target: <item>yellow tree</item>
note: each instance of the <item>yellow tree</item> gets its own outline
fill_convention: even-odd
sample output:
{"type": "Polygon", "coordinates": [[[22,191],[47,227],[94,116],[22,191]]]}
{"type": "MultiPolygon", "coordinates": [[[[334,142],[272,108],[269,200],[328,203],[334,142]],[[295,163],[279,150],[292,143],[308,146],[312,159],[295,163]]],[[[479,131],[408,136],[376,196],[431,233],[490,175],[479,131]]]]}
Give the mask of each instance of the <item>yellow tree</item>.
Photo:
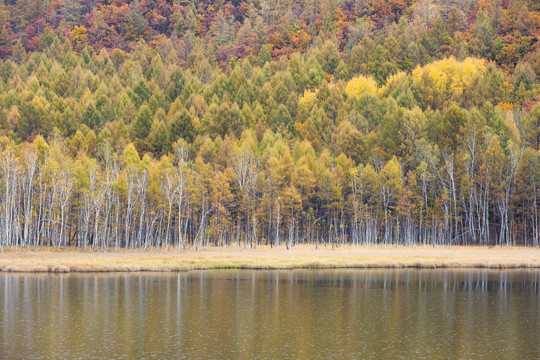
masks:
{"type": "MultiPolygon", "coordinates": [[[[211,184],[210,194],[213,205],[216,219],[215,220],[215,228],[214,245],[222,245],[226,240],[226,236],[227,234],[222,231],[222,228],[227,225],[227,209],[228,205],[233,199],[229,184],[229,180],[233,174],[226,174],[218,170],[215,173],[213,180],[211,184]]],[[[228,168],[226,171],[230,172],[232,170],[228,168]]]]}
{"type": "Polygon", "coordinates": [[[392,217],[397,206],[397,198],[401,192],[403,187],[403,182],[401,165],[395,156],[386,163],[380,172],[380,179],[381,185],[380,187],[382,199],[385,225],[385,229],[384,240],[385,244],[392,242],[392,224],[389,220],[389,216],[392,217]]]}

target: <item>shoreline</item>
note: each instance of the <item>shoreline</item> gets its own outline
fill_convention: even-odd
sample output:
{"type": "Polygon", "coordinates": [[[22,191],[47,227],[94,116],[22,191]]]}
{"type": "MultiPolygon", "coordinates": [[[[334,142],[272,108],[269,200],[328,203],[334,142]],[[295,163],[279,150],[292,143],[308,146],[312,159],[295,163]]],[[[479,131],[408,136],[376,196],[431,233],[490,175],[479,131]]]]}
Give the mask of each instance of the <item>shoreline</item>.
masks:
{"type": "Polygon", "coordinates": [[[174,249],[128,250],[101,252],[93,250],[83,251],[73,248],[63,249],[41,248],[10,249],[4,248],[0,255],[0,272],[46,273],[97,272],[173,272],[214,269],[250,269],[273,270],[310,269],[367,269],[372,268],[385,269],[409,268],[424,269],[450,268],[503,269],[540,269],[540,248],[514,247],[462,247],[384,246],[367,247],[359,246],[343,246],[338,248],[306,246],[298,246],[290,249],[261,246],[255,249],[249,249],[230,247],[181,250],[174,249]]]}

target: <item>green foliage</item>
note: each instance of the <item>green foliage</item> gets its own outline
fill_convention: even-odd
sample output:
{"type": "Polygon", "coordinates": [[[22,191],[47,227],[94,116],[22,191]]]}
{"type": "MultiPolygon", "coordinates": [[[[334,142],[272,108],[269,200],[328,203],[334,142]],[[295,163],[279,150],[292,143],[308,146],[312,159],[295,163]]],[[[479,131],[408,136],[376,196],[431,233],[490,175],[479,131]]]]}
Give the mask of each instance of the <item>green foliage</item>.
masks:
{"type": "Polygon", "coordinates": [[[164,123],[160,121],[155,129],[154,133],[151,134],[152,142],[151,140],[152,153],[158,158],[165,154],[169,153],[171,149],[169,138],[169,134],[168,129],[164,123]]]}
{"type": "Polygon", "coordinates": [[[457,104],[453,103],[443,112],[442,122],[439,129],[441,134],[441,143],[442,147],[447,149],[453,153],[457,151],[463,136],[463,129],[467,121],[468,114],[465,110],[460,108],[457,104]]]}
{"type": "Polygon", "coordinates": [[[184,109],[177,115],[173,118],[169,132],[169,136],[172,142],[176,142],[180,138],[185,139],[189,144],[193,142],[195,138],[196,132],[191,115],[184,109]]]}
{"type": "Polygon", "coordinates": [[[144,104],[139,110],[139,112],[135,121],[133,124],[133,128],[135,136],[139,139],[146,139],[150,131],[153,121],[153,116],[149,106],[144,104]]]}
{"type": "MultiPolygon", "coordinates": [[[[147,206],[139,226],[121,225],[130,228],[148,227],[139,238],[162,234],[170,209],[170,228],[184,226],[192,241],[207,241],[211,233],[216,243],[231,236],[277,241],[283,229],[316,241],[360,237],[360,232],[377,223],[372,233],[387,241],[429,233],[440,242],[478,243],[477,229],[484,226],[483,235],[498,244],[519,234],[530,237],[527,228],[536,220],[536,186],[540,177],[536,170],[540,148],[540,64],[538,8],[522,0],[498,4],[486,0],[469,7],[431,1],[325,2],[298,7],[290,2],[276,3],[145,1],[83,3],[72,0],[58,0],[37,13],[6,2],[0,12],[0,155],[14,151],[21,167],[25,146],[39,147],[40,159],[56,154],[44,171],[54,179],[62,162],[76,168],[78,191],[68,217],[79,217],[81,209],[101,206],[99,195],[88,195],[111,180],[91,172],[118,170],[118,182],[107,189],[126,202],[130,179],[140,187],[135,198],[147,206]],[[188,210],[166,199],[166,187],[179,184],[182,173],[188,210]],[[265,233],[251,234],[258,227],[265,227],[265,233]]],[[[96,228],[109,225],[114,216],[100,214],[96,228]]]]}
{"type": "Polygon", "coordinates": [[[482,10],[480,10],[477,15],[476,22],[472,32],[473,39],[471,44],[472,52],[476,57],[489,59],[490,60],[494,60],[499,49],[499,42],[495,32],[489,20],[482,10]]]}

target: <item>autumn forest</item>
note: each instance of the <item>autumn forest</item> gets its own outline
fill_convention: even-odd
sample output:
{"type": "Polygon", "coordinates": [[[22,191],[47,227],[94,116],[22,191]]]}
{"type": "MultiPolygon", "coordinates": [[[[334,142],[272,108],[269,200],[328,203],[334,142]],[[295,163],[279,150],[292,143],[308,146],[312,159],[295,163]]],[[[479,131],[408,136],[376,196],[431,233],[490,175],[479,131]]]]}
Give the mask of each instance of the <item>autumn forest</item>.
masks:
{"type": "Polygon", "coordinates": [[[322,246],[394,244],[411,245],[540,245],[540,2],[532,0],[138,0],[0,0],[0,246],[73,246],[85,249],[148,248],[200,248],[210,246],[280,246],[289,248],[301,243],[322,246]]]}

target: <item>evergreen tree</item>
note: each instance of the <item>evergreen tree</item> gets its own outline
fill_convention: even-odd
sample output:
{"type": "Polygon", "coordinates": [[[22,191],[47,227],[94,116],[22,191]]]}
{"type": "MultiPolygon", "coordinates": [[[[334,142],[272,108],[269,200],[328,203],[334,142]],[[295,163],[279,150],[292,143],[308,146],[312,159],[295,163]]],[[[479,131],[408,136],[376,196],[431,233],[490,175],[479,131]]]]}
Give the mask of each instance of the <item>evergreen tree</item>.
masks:
{"type": "Polygon", "coordinates": [[[474,55],[481,58],[485,58],[490,60],[494,60],[499,48],[499,44],[497,36],[488,18],[481,9],[477,15],[476,21],[472,31],[472,37],[471,49],[474,55]]]}
{"type": "Polygon", "coordinates": [[[143,105],[140,109],[136,119],[133,124],[133,128],[136,138],[143,140],[147,138],[151,128],[153,122],[153,118],[152,113],[148,105],[143,105]]]}

